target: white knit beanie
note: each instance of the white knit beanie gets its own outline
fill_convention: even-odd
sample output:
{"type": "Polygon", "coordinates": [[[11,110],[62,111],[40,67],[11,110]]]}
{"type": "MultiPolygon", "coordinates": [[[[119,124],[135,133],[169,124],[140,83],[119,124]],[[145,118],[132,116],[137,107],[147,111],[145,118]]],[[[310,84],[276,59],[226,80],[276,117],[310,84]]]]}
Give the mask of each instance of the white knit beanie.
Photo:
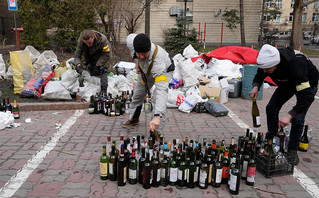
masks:
{"type": "Polygon", "coordinates": [[[262,69],[266,69],[275,66],[280,63],[280,55],[278,49],[268,44],[264,44],[266,45],[263,45],[258,55],[257,60],[257,66],[262,69]]]}

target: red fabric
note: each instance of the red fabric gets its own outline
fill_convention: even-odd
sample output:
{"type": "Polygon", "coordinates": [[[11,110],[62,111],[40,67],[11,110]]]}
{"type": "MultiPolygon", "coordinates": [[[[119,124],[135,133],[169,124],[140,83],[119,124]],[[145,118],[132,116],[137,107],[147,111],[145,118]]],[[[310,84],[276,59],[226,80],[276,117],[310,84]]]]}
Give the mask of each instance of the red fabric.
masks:
{"type": "Polygon", "coordinates": [[[256,64],[257,57],[259,52],[257,50],[246,47],[234,46],[229,46],[225,47],[222,47],[212,51],[199,57],[196,57],[192,58],[193,63],[196,60],[201,57],[204,59],[206,63],[208,63],[212,57],[217,59],[222,60],[226,59],[231,61],[236,64],[238,63],[243,64],[256,64]]]}

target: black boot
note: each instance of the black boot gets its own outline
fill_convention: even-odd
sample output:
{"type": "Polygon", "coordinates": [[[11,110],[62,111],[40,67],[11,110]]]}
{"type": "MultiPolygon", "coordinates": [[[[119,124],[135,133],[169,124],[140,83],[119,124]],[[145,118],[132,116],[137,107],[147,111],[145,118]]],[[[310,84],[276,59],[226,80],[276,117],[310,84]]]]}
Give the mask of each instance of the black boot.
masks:
{"type": "Polygon", "coordinates": [[[288,148],[288,152],[289,156],[292,156],[290,159],[289,163],[291,163],[295,165],[298,165],[299,163],[299,158],[297,153],[297,149],[292,149],[288,148]]]}

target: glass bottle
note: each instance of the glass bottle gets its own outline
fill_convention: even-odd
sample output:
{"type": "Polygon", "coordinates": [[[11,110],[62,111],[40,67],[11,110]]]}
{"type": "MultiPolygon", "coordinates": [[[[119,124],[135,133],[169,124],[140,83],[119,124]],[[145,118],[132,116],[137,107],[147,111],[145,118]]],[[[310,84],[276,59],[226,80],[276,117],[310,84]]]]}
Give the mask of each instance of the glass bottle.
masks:
{"type": "Polygon", "coordinates": [[[126,185],[127,169],[127,165],[124,155],[124,145],[122,144],[121,148],[121,152],[118,162],[118,186],[124,186],[126,185]]]}
{"type": "Polygon", "coordinates": [[[228,182],[229,173],[230,167],[230,161],[228,157],[228,151],[225,151],[224,157],[222,161],[222,167],[223,165],[222,172],[222,182],[220,183],[224,184],[227,184],[228,182]]]}
{"type": "Polygon", "coordinates": [[[137,163],[135,150],[133,150],[132,155],[131,159],[130,157],[129,166],[129,173],[128,182],[131,184],[136,184],[137,182],[137,163]]]}
{"type": "Polygon", "coordinates": [[[173,156],[170,162],[170,166],[169,171],[170,171],[169,178],[169,183],[171,186],[175,186],[177,184],[177,180],[178,170],[176,159],[176,150],[173,151],[173,156]]]}
{"type": "Polygon", "coordinates": [[[115,145],[112,145],[111,155],[109,159],[109,179],[112,181],[116,181],[117,179],[117,157],[115,152],[116,148],[115,150],[115,145]]]}
{"type": "Polygon", "coordinates": [[[20,117],[20,113],[19,106],[16,99],[15,101],[14,99],[13,111],[13,115],[14,119],[19,119],[20,117]]]}
{"type": "Polygon", "coordinates": [[[5,108],[6,110],[4,111],[9,112],[13,113],[12,110],[13,112],[12,106],[10,102],[10,98],[7,98],[7,100],[5,108]]]}
{"type": "Polygon", "coordinates": [[[304,130],[304,132],[300,140],[299,147],[298,149],[301,151],[306,152],[308,149],[309,145],[308,134],[307,136],[308,129],[308,125],[305,125],[304,130]]]}
{"type": "Polygon", "coordinates": [[[81,102],[82,99],[80,94],[80,90],[78,87],[76,95],[76,102],[81,102]]]}
{"type": "Polygon", "coordinates": [[[101,157],[100,158],[100,179],[103,180],[107,180],[108,178],[108,156],[106,154],[106,147],[104,144],[103,149],[103,153],[101,157]]]}
{"type": "Polygon", "coordinates": [[[201,163],[199,177],[199,188],[202,189],[207,189],[208,185],[208,166],[205,160],[202,160],[201,163]]]}
{"type": "Polygon", "coordinates": [[[164,187],[168,185],[169,181],[169,158],[168,160],[167,155],[164,154],[164,157],[160,164],[161,164],[161,186],[165,186],[164,187]]]}
{"type": "Polygon", "coordinates": [[[219,188],[221,184],[222,179],[223,167],[221,162],[217,161],[216,161],[213,167],[213,176],[214,180],[212,182],[212,186],[216,188],[219,188]]]}
{"type": "Polygon", "coordinates": [[[256,163],[255,158],[256,154],[256,150],[255,149],[252,153],[252,155],[250,159],[248,164],[247,173],[246,184],[250,186],[254,186],[255,182],[256,170],[256,163]]]}
{"type": "Polygon", "coordinates": [[[260,114],[256,100],[255,96],[253,99],[252,110],[253,128],[254,127],[260,127],[261,125],[260,118],[260,114]]]}
{"type": "Polygon", "coordinates": [[[149,158],[149,153],[147,153],[146,156],[146,158],[143,170],[143,187],[144,189],[148,189],[151,188],[152,180],[152,169],[151,164],[149,159],[150,157],[149,158]]]}
{"type": "Polygon", "coordinates": [[[236,160],[236,163],[234,168],[233,168],[230,176],[229,189],[230,194],[237,195],[239,194],[240,180],[240,160],[236,160]]]}
{"type": "Polygon", "coordinates": [[[187,180],[187,187],[190,188],[195,188],[196,184],[195,177],[196,171],[196,167],[197,169],[195,162],[195,153],[193,149],[190,154],[190,159],[187,164],[187,178],[186,176],[187,180]]]}
{"type": "Polygon", "coordinates": [[[156,151],[154,151],[153,159],[151,163],[153,176],[152,182],[152,186],[155,187],[159,187],[160,183],[161,175],[161,171],[160,164],[158,156],[158,152],[156,151]]]}
{"type": "Polygon", "coordinates": [[[143,184],[143,171],[146,158],[144,157],[146,157],[145,154],[145,147],[142,147],[141,156],[139,160],[138,166],[139,166],[138,180],[140,184],[143,184]]]}
{"type": "Polygon", "coordinates": [[[250,154],[249,145],[247,145],[245,149],[244,156],[243,154],[242,167],[241,178],[244,180],[246,180],[247,176],[247,171],[248,165],[250,158],[250,154]]]}
{"type": "Polygon", "coordinates": [[[177,185],[181,187],[186,186],[187,180],[187,167],[185,155],[186,155],[185,151],[183,151],[181,156],[181,160],[179,164],[178,171],[178,178],[177,185]]]}

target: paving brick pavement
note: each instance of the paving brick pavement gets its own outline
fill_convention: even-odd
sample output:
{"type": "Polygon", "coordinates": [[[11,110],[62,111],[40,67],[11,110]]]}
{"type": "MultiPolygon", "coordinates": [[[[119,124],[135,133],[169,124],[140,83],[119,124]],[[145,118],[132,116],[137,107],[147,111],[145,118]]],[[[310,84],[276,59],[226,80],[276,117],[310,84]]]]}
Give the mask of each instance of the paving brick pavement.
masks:
{"type": "MultiPolygon", "coordinates": [[[[305,188],[291,175],[270,178],[266,178],[257,172],[255,187],[248,186],[241,180],[239,196],[232,196],[224,185],[220,188],[214,188],[210,186],[205,191],[198,188],[190,189],[170,186],[154,188],[144,190],[140,184],[132,185],[128,184],[123,187],[118,187],[116,182],[108,181],[100,181],[99,176],[99,158],[101,154],[102,146],[106,141],[106,135],[111,134],[113,140],[119,140],[119,135],[122,134],[131,138],[137,135],[148,134],[150,116],[142,112],[140,124],[133,129],[125,129],[120,126],[126,120],[128,116],[106,117],[102,115],[89,115],[86,108],[85,111],[70,128],[43,160],[34,170],[22,185],[18,188],[12,197],[224,197],[312,197],[305,188]],[[64,151],[72,154],[63,153],[58,151],[64,151]],[[284,195],[269,193],[274,192],[284,195]],[[257,189],[269,191],[265,192],[257,189]]],[[[59,130],[56,126],[63,125],[77,110],[22,111],[20,119],[15,121],[21,123],[21,127],[0,130],[0,189],[11,179],[16,175],[18,170],[22,168],[52,137],[59,130]],[[31,118],[32,123],[26,123],[25,118],[31,118]]],[[[237,140],[238,136],[245,134],[245,130],[239,127],[237,123],[229,116],[216,118],[209,114],[189,113],[182,113],[175,109],[167,109],[168,121],[164,131],[165,140],[169,142],[174,138],[183,139],[187,136],[191,139],[200,138],[214,139],[218,141],[225,139],[227,145],[231,136],[237,140]]],[[[310,151],[303,153],[299,152],[300,164],[296,167],[317,184],[319,183],[318,163],[319,157],[319,133],[319,100],[317,98],[309,110],[306,121],[311,131],[312,139],[310,151]]],[[[252,123],[250,114],[251,108],[251,101],[238,98],[230,98],[225,105],[244,123],[252,128],[252,123]]],[[[266,124],[265,107],[275,87],[264,90],[263,99],[258,101],[261,116],[262,126],[257,130],[266,133],[266,124]]],[[[295,97],[282,108],[282,116],[295,104],[295,97]]]]}

